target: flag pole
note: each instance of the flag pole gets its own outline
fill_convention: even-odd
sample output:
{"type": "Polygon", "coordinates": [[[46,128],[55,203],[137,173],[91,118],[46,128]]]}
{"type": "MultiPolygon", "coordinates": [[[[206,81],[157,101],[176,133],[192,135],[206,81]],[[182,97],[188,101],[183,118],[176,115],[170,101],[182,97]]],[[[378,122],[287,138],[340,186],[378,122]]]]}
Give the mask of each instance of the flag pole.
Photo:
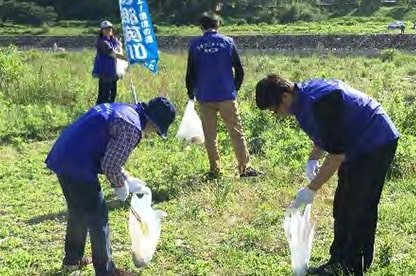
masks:
{"type": "Polygon", "coordinates": [[[137,98],[136,90],[133,82],[132,73],[129,74],[130,78],[130,87],[131,91],[134,104],[137,104],[138,103],[137,98]]]}
{"type": "Polygon", "coordinates": [[[133,82],[133,78],[132,76],[133,72],[131,70],[131,64],[129,58],[126,59],[128,59],[128,63],[127,72],[129,76],[130,86],[130,91],[132,95],[133,103],[136,104],[138,103],[137,98],[136,90],[133,82]]]}

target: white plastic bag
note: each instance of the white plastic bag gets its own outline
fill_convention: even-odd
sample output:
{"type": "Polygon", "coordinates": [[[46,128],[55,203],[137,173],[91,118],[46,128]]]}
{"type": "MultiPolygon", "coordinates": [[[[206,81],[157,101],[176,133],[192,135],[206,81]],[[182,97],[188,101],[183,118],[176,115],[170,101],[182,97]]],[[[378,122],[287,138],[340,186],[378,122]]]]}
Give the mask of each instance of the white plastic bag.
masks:
{"type": "Polygon", "coordinates": [[[194,144],[201,144],[205,142],[202,123],[195,109],[194,105],[194,101],[190,100],[187,105],[180,125],[177,133],[176,137],[181,140],[183,139],[189,143],[194,144]]]}
{"type": "Polygon", "coordinates": [[[153,210],[151,206],[152,196],[150,189],[146,187],[146,191],[140,199],[138,194],[133,194],[131,201],[129,220],[129,229],[132,245],[131,249],[133,261],[136,267],[144,267],[148,265],[152,259],[161,234],[161,218],[167,216],[165,212],[158,210],[153,210]]]}
{"type": "Polygon", "coordinates": [[[310,219],[311,209],[311,204],[307,205],[303,214],[303,216],[298,209],[290,212],[286,213],[284,223],[284,228],[285,234],[289,244],[291,253],[291,262],[293,271],[295,276],[303,276],[307,274],[310,257],[311,252],[315,225],[310,219]]]}
{"type": "Polygon", "coordinates": [[[121,59],[116,59],[116,74],[119,78],[123,78],[129,65],[130,64],[126,61],[121,59]]]}

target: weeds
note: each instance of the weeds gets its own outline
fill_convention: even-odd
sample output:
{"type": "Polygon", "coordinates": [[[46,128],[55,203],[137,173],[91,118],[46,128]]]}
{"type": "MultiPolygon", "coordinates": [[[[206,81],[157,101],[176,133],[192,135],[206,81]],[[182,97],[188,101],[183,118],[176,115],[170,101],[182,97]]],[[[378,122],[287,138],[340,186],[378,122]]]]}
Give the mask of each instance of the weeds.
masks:
{"type": "MultiPolygon", "coordinates": [[[[225,177],[217,182],[205,182],[200,178],[209,166],[203,147],[187,147],[171,138],[166,142],[156,139],[142,141],[129,160],[127,170],[132,174],[145,180],[152,189],[157,207],[168,212],[168,216],[163,225],[161,242],[151,265],[140,273],[144,275],[290,275],[290,257],[282,229],[283,211],[301,185],[305,184],[303,170],[311,144],[293,120],[282,120],[258,111],[254,103],[254,88],[258,79],[273,71],[298,81],[323,75],[342,79],[373,96],[383,104],[402,134],[396,158],[381,201],[375,263],[368,275],[413,275],[416,268],[416,250],[413,243],[416,237],[415,195],[416,185],[416,118],[414,56],[395,52],[391,59],[359,57],[313,56],[308,57],[277,55],[261,56],[253,54],[243,57],[247,77],[239,94],[240,110],[245,133],[252,149],[252,164],[266,172],[265,177],[244,181],[235,178],[236,165],[229,138],[222,123],[219,127],[219,142],[225,177]]],[[[0,50],[0,157],[0,275],[62,275],[60,269],[65,229],[65,202],[55,176],[45,169],[43,161],[53,141],[64,127],[93,105],[95,101],[97,81],[91,77],[93,52],[66,53],[18,52],[12,48],[0,50]]],[[[161,74],[153,75],[136,65],[132,72],[139,99],[145,101],[163,92],[171,98],[182,114],[187,100],[184,82],[186,54],[161,54],[161,74]]],[[[117,202],[107,182],[102,177],[104,190],[109,203],[112,246],[115,262],[120,267],[134,270],[130,255],[130,243],[128,235],[128,203],[117,202]]],[[[312,258],[314,265],[326,261],[332,235],[331,202],[334,186],[332,181],[317,196],[313,211],[317,226],[312,258]]],[[[132,102],[127,79],[120,82],[119,101],[132,102]]],[[[176,132],[180,117],[171,130],[171,137],[176,132]]],[[[92,268],[87,268],[81,275],[92,275],[92,268]]]]}

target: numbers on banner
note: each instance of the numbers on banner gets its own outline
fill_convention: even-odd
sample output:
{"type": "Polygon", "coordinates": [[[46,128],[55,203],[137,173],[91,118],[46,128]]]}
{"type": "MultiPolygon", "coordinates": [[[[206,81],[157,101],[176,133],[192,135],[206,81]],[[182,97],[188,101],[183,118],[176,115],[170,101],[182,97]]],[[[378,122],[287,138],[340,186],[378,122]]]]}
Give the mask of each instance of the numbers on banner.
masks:
{"type": "Polygon", "coordinates": [[[141,43],[137,43],[137,44],[127,46],[128,48],[129,56],[130,56],[132,60],[142,60],[147,58],[147,50],[145,46],[141,43]]]}

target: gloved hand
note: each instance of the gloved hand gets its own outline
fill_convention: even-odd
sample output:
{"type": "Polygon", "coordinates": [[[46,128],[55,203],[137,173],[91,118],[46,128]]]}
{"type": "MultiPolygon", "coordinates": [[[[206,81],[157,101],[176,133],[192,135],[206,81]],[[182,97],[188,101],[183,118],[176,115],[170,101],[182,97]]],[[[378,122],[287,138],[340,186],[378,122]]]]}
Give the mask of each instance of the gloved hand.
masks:
{"type": "Polygon", "coordinates": [[[129,194],[129,187],[126,182],[122,187],[115,187],[114,189],[115,193],[117,196],[121,201],[125,201],[127,198],[129,194]]]}
{"type": "Polygon", "coordinates": [[[292,209],[298,209],[300,206],[305,205],[311,204],[313,202],[316,192],[307,187],[303,187],[305,188],[300,189],[297,194],[295,199],[292,203],[290,207],[292,209]]]}
{"type": "Polygon", "coordinates": [[[146,183],[143,181],[137,178],[133,177],[129,177],[127,178],[127,182],[129,189],[130,193],[137,193],[141,194],[146,192],[146,189],[143,189],[146,187],[146,183]]]}
{"type": "Polygon", "coordinates": [[[317,160],[308,160],[306,166],[306,176],[309,181],[312,181],[316,176],[319,171],[319,161],[317,160]]]}

